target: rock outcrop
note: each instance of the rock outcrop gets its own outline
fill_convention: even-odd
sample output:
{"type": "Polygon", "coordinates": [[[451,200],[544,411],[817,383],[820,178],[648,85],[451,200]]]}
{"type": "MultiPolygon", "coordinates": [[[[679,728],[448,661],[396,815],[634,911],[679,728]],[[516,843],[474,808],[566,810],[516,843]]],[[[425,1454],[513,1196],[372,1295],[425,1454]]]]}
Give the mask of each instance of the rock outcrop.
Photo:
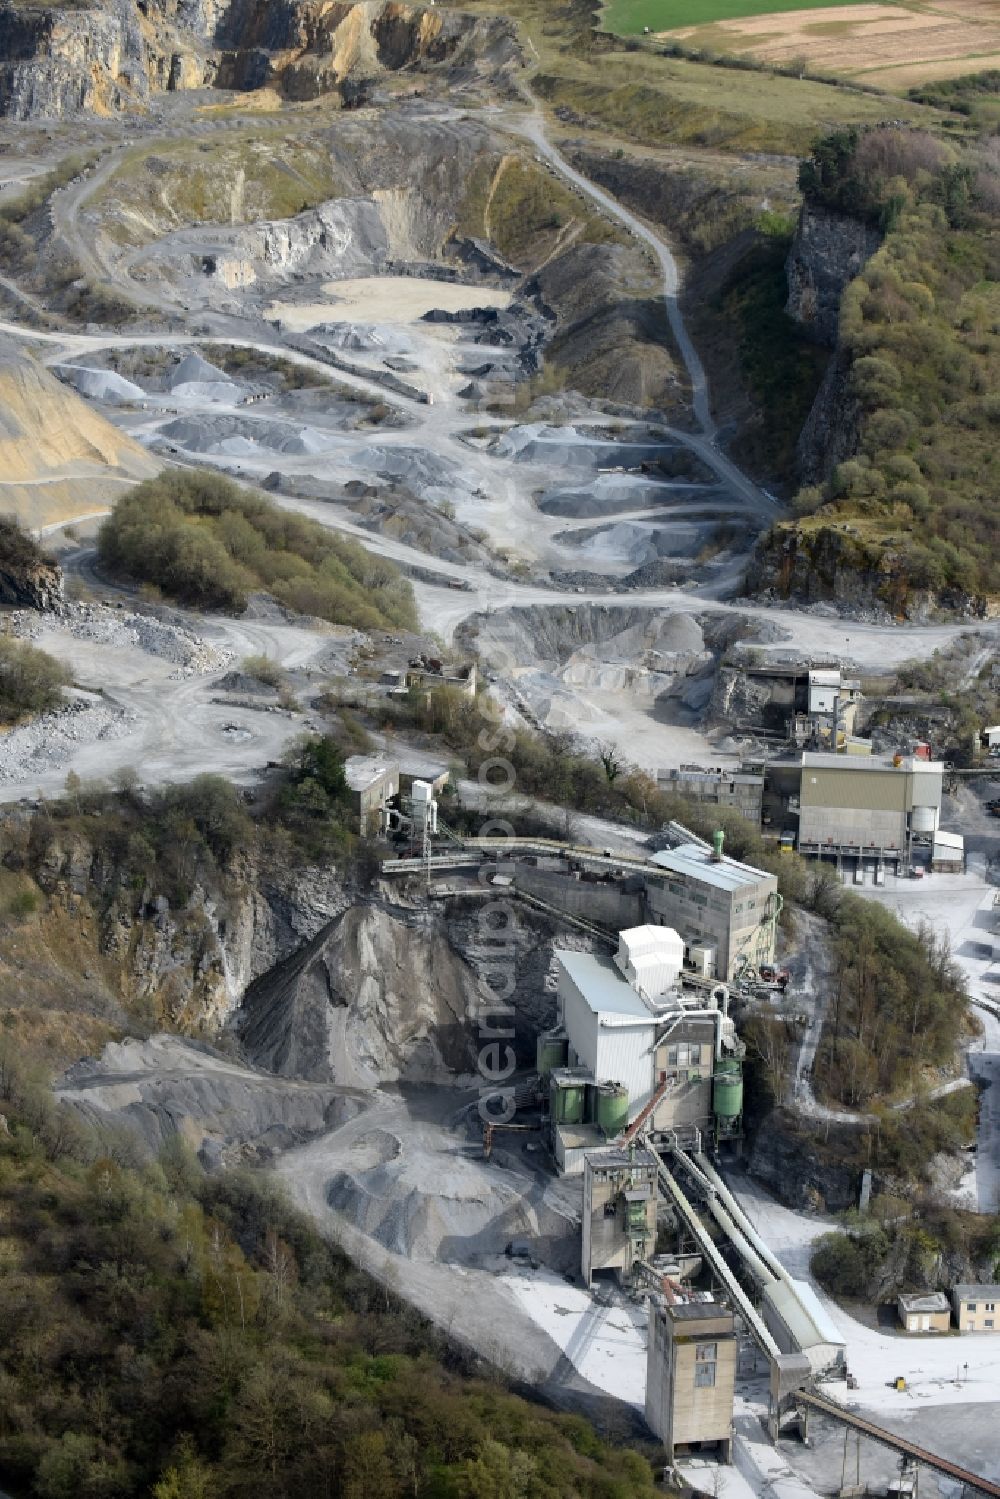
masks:
{"type": "Polygon", "coordinates": [[[803,206],[786,265],[788,288],[787,311],[815,341],[832,348],[837,342],[840,303],[845,288],[860,272],[882,242],[882,233],[872,225],[807,203],[803,206]]]}
{"type": "Polygon", "coordinates": [[[348,105],[362,99],[372,79],[409,66],[446,66],[460,82],[484,71],[502,73],[518,64],[520,54],[513,25],[502,18],[484,18],[381,0],[328,4],[323,0],[238,0],[229,6],[203,0],[110,0],[99,7],[72,9],[55,6],[24,10],[7,0],[0,9],[0,115],[18,119],[64,116],[81,110],[104,114],[144,105],[152,93],[211,86],[244,91],[270,86],[294,99],[308,99],[337,92],[348,105]]]}
{"type": "Polygon", "coordinates": [[[56,560],[48,554],[15,522],[7,518],[0,518],[0,605],[44,611],[59,610],[65,605],[63,571],[56,560]]]}

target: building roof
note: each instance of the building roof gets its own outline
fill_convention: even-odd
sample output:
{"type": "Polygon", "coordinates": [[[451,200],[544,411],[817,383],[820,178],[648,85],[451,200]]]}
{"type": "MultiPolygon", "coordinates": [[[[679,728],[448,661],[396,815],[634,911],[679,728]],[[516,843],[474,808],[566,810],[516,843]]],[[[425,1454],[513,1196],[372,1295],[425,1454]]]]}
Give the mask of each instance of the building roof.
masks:
{"type": "Polygon", "coordinates": [[[823,1343],[845,1348],[846,1341],[811,1286],[806,1281],[792,1280],[790,1284],[775,1280],[764,1287],[763,1296],[774,1307],[797,1344],[803,1350],[823,1343]]]}
{"type": "Polygon", "coordinates": [[[938,829],[934,835],[934,845],[935,851],[939,848],[946,848],[961,854],[964,850],[964,836],[960,833],[950,832],[938,829]]]}
{"type": "Polygon", "coordinates": [[[651,1150],[641,1144],[630,1146],[610,1146],[587,1152],[586,1159],[593,1170],[611,1170],[632,1169],[657,1172],[657,1159],[651,1150]]]}
{"type": "Polygon", "coordinates": [[[650,861],[658,867],[725,891],[733,891],[747,887],[756,887],[760,882],[773,878],[765,872],[726,857],[715,863],[710,849],[692,844],[683,844],[676,848],[655,853],[650,861]]]}
{"type": "Polygon", "coordinates": [[[944,1293],[939,1291],[929,1292],[900,1294],[897,1299],[899,1308],[905,1313],[938,1313],[950,1311],[948,1299],[944,1293]]]}
{"type": "Polygon", "coordinates": [[[902,756],[897,766],[892,755],[849,756],[831,751],[804,751],[802,757],[802,768],[835,769],[873,771],[927,772],[931,771],[941,773],[943,769],[943,762],[922,760],[911,756],[902,756]]]}
{"type": "Polygon", "coordinates": [[[1000,1284],[956,1284],[953,1288],[953,1295],[960,1300],[965,1301],[975,1300],[1000,1301],[1000,1284]]]}
{"type": "Polygon", "coordinates": [[[841,673],[839,669],[815,669],[809,671],[808,677],[810,685],[821,686],[841,686],[841,673]]]}
{"type": "Polygon", "coordinates": [[[344,768],[348,786],[352,791],[361,792],[376,783],[391,770],[397,769],[395,763],[374,756],[350,756],[345,762],[344,768]]]}
{"type": "Polygon", "coordinates": [[[610,959],[602,956],[569,950],[556,950],[555,957],[594,1014],[615,1014],[654,1024],[656,1019],[632,987],[621,975],[610,959]]]}

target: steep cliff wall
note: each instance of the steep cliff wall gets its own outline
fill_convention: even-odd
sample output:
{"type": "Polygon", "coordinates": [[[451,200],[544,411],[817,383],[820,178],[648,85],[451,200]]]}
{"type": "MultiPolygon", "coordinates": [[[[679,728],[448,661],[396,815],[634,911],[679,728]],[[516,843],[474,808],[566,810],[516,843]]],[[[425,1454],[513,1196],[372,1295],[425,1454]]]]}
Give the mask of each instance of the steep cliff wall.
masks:
{"type": "Polygon", "coordinates": [[[882,234],[873,226],[807,203],[803,205],[786,266],[789,296],[786,309],[816,341],[832,348],[836,345],[841,297],[848,283],[856,277],[881,244],[882,234]]]}
{"type": "Polygon", "coordinates": [[[19,119],[62,116],[81,110],[105,114],[140,105],[154,92],[212,86],[248,91],[268,84],[299,100],[338,91],[350,103],[365,80],[406,67],[445,65],[469,78],[484,70],[500,73],[517,65],[520,55],[513,27],[505,21],[378,0],[332,5],[323,0],[238,0],[230,6],[204,0],[113,0],[92,9],[41,8],[24,11],[6,1],[0,10],[0,114],[19,119]]]}

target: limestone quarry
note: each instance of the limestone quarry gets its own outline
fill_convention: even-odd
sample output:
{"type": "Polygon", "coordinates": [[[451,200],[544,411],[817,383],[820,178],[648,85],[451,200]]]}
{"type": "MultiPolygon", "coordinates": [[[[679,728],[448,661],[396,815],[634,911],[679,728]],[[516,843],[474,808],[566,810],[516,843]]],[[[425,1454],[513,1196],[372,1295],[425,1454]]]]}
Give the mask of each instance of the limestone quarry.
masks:
{"type": "MultiPolygon", "coordinates": [[[[436,1325],[444,1345],[567,1408],[648,1443],[647,1353],[661,1293],[708,1286],[742,1317],[733,1460],[672,1467],[674,1480],[727,1499],[827,1493],[831,1457],[764,1440],[778,1345],[757,1314],[772,1281],[833,1322],[839,1397],[864,1364],[864,1409],[906,1426],[913,1409],[891,1399],[889,1364],[941,1393],[957,1354],[859,1322],[827,1297],[808,1266],[812,1243],[863,1190],[853,1140],[997,1076],[993,898],[995,758],[968,726],[995,701],[995,619],[896,616],[797,552],[790,598],[775,599],[772,526],[792,514],[789,472],[766,471],[768,362],[792,339],[805,385],[835,351],[842,303],[882,233],[832,212],[802,217],[786,273],[775,246],[792,244],[796,156],[699,113],[682,89],[705,60],[666,59],[695,136],[663,146],[664,93],[643,91],[660,53],[598,41],[579,5],[535,9],[371,0],[30,5],[0,0],[0,508],[31,538],[27,565],[0,564],[3,645],[14,663],[29,645],[57,662],[64,682],[43,710],[11,713],[0,736],[0,1034],[38,1053],[61,1102],[118,1158],[159,1170],[180,1139],[192,1171],[263,1173],[365,1272],[436,1325]],[[813,1077],[851,964],[832,923],[837,877],[931,938],[941,984],[966,982],[983,1018],[889,1098],[828,1104],[813,1077]],[[119,565],[98,533],[120,497],[155,475],[236,480],[286,528],[308,519],[349,544],[362,589],[413,590],[398,628],[280,593],[309,570],[287,536],[267,548],[267,582],[247,514],[159,497],[148,518],[149,572],[119,565]],[[911,807],[906,841],[928,881],[844,844],[830,882],[794,855],[806,751],[823,760],[830,745],[917,782],[938,776],[937,815],[963,829],[939,846],[911,807]],[[653,1224],[626,1276],[581,1278],[581,1244],[591,1232],[583,1155],[616,1150],[631,1172],[666,1097],[704,1085],[710,1100],[670,1188],[652,1174],[653,1224]],[[626,1075],[573,1079],[597,1065],[564,1029],[574,963],[605,996],[579,1009],[646,1038],[627,1066],[652,1069],[647,1107],[605,1130],[597,1112],[626,1075]],[[652,998],[621,961],[620,932],[680,943],[671,985],[652,998]],[[616,104],[628,126],[609,134],[577,77],[605,53],[637,71],[616,104]],[[746,1067],[748,1139],[719,1128],[715,1084],[746,1067]],[[927,741],[938,726],[981,779],[945,776],[927,741]],[[659,908],[688,878],[670,859],[698,864],[701,884],[683,922],[659,908]],[[560,1072],[597,1095],[576,1118],[555,1119],[560,1072]],[[211,559],[243,569],[245,596],[217,607],[211,559]],[[483,1102],[499,1088],[513,1111],[498,1124],[483,1102]],[[782,1196],[782,1210],[743,1174],[747,1165],[782,1196]],[[961,870],[939,868],[959,835],[961,870]]],[[[995,1113],[981,1103],[942,1127],[935,1177],[971,1217],[995,1190],[995,1113]]],[[[896,1205],[931,1187],[877,1166],[873,1190],[888,1233],[896,1205]]],[[[806,429],[842,457],[855,437],[816,401],[806,429]]],[[[854,95],[813,83],[853,120],[854,95]]],[[[350,569],[332,555],[320,581],[334,588],[350,569]]]]}

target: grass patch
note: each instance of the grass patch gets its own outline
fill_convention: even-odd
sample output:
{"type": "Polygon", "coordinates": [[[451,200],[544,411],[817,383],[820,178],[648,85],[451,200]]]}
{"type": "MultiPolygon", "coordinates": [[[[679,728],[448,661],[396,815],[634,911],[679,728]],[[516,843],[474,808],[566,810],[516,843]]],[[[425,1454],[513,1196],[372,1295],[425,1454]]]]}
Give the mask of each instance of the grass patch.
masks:
{"type": "Polygon", "coordinates": [[[641,34],[647,27],[653,32],[710,24],[717,21],[803,10],[820,9],[847,4],[861,4],[866,0],[612,0],[602,8],[601,22],[609,31],[622,36],[641,34]]]}
{"type": "Polygon", "coordinates": [[[509,155],[496,162],[491,158],[482,158],[469,177],[459,219],[461,230],[468,235],[489,237],[506,259],[526,269],[533,269],[561,243],[621,243],[627,240],[623,232],[591,209],[588,202],[536,164],[509,155]]]}
{"type": "Polygon", "coordinates": [[[171,229],[191,224],[229,224],[288,218],[338,196],[340,189],[327,145],[307,136],[297,139],[263,122],[252,132],[240,133],[224,141],[159,144],[133,152],[92,202],[118,243],[145,245],[171,229]]]}
{"type": "Polygon", "coordinates": [[[533,85],[540,97],[552,107],[567,112],[573,120],[645,146],[694,145],[739,152],[764,150],[801,157],[818,133],[849,123],[879,123],[889,110],[904,121],[928,121],[928,112],[910,104],[885,101],[862,93],[762,71],[727,69],[723,82],[718,69],[710,64],[625,50],[588,58],[566,57],[538,74],[533,85]]]}

